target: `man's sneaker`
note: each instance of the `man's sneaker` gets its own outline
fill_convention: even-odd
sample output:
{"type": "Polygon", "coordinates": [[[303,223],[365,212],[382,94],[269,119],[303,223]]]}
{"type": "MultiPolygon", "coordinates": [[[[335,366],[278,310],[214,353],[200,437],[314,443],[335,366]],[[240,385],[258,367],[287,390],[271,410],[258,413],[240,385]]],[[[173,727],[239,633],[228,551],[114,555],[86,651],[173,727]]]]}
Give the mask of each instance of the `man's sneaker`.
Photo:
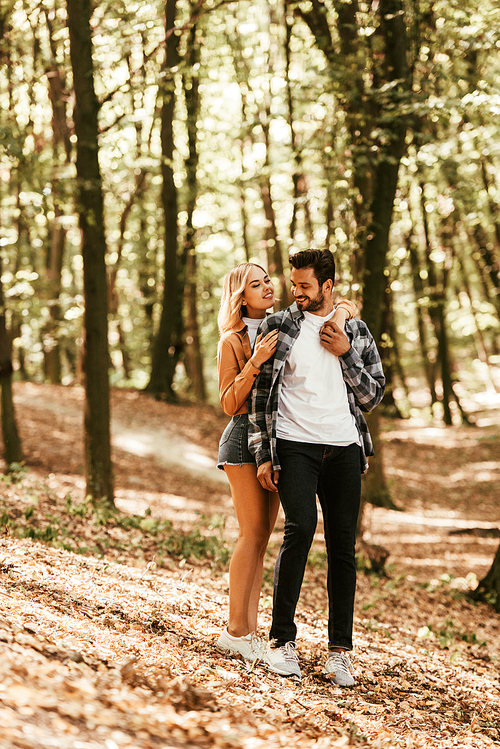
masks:
{"type": "Polygon", "coordinates": [[[217,647],[221,650],[229,651],[240,654],[246,659],[252,661],[258,659],[265,660],[265,652],[266,648],[264,642],[253,633],[247,635],[242,637],[234,637],[229,634],[226,627],[220,636],[217,641],[217,647]]]}
{"type": "Polygon", "coordinates": [[[335,652],[331,651],[329,655],[322,673],[331,678],[333,682],[342,687],[351,686],[355,684],[355,673],[349,657],[345,651],[339,652],[335,652]]]}
{"type": "Polygon", "coordinates": [[[284,646],[273,648],[268,645],[266,652],[266,662],[270,670],[283,676],[297,676],[301,679],[301,673],[298,660],[298,656],[296,651],[294,642],[287,642],[284,646]]]}

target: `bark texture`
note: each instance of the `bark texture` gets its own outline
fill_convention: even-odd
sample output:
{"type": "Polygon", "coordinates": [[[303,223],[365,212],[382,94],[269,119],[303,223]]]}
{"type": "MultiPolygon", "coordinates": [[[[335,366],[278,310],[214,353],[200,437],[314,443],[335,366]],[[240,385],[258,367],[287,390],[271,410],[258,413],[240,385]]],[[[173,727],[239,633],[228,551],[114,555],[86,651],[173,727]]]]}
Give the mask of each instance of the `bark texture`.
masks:
{"type": "Polygon", "coordinates": [[[98,111],[99,107],[94,88],[91,29],[90,25],[91,11],[91,0],[67,0],[68,20],[70,39],[70,50],[75,98],[74,122],[77,139],[77,206],[82,238],[82,252],[84,269],[85,327],[84,362],[86,401],[85,406],[85,452],[87,492],[95,503],[113,503],[113,489],[110,438],[110,412],[108,366],[109,361],[108,342],[108,302],[105,258],[106,246],[104,227],[102,185],[98,159],[98,111]]]}

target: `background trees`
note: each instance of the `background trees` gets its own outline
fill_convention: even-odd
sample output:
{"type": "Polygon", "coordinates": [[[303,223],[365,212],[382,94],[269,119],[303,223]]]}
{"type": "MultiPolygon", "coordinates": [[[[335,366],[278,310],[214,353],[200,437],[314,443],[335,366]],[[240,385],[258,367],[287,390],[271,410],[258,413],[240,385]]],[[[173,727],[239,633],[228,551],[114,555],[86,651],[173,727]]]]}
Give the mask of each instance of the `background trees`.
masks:
{"type": "MultiPolygon", "coordinates": [[[[252,258],[269,266],[286,305],[287,252],[311,246],[334,248],[339,263],[338,293],[357,301],[379,341],[389,378],[387,414],[419,416],[448,424],[478,420],[483,399],[496,399],[499,387],[500,235],[498,165],[500,142],[498,113],[500,51],[494,2],[435,2],[304,0],[258,0],[254,3],[180,0],[94,3],[91,19],[93,76],[96,98],[91,115],[99,130],[91,145],[79,116],[78,78],[90,61],[70,46],[71,2],[10,0],[0,10],[0,103],[0,227],[6,331],[13,342],[14,376],[69,384],[81,382],[84,318],[95,311],[84,295],[84,258],[91,246],[101,257],[86,286],[107,274],[109,374],[112,385],[146,388],[157,397],[217,400],[215,371],[216,315],[222,275],[235,263],[252,258]],[[102,183],[104,234],[92,220],[79,224],[83,198],[97,182],[97,145],[102,183]]],[[[103,377],[97,400],[106,403],[104,348],[93,357],[103,377]]]]}
{"type": "MultiPolygon", "coordinates": [[[[112,384],[147,388],[160,397],[215,398],[214,355],[217,337],[215,318],[221,276],[236,262],[252,257],[270,265],[286,304],[285,276],[289,249],[329,245],[337,251],[340,293],[363,303],[363,313],[380,340],[390,370],[394,406],[405,416],[416,406],[415,391],[427,390],[426,409],[447,423],[465,418],[469,393],[498,388],[499,241],[496,102],[499,52],[491,24],[493,5],[435,3],[417,8],[394,4],[260,1],[254,4],[169,2],[136,4],[98,2],[92,16],[95,87],[99,103],[99,157],[103,183],[112,384]]],[[[41,5],[13,1],[2,9],[2,101],[0,206],[5,290],[9,308],[7,325],[13,334],[15,375],[69,384],[80,380],[83,309],[83,270],[77,214],[74,92],[65,4],[50,0],[41,5]]]]}

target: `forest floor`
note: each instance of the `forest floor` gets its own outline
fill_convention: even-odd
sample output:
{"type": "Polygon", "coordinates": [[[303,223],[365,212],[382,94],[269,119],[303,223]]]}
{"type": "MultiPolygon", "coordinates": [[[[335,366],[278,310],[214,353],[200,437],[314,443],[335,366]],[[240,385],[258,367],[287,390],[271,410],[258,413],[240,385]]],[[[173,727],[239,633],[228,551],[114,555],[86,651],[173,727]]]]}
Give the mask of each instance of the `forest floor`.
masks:
{"type": "MultiPolygon", "coordinates": [[[[217,408],[167,405],[132,391],[114,391],[112,407],[117,513],[96,513],[85,503],[82,448],[83,390],[17,382],[15,400],[26,461],[16,474],[0,478],[0,749],[160,749],[202,747],[237,749],[363,747],[378,749],[425,747],[488,747],[500,744],[500,617],[489,605],[472,603],[467,596],[491,565],[499,540],[498,499],[500,492],[499,411],[486,407],[476,427],[438,427],[414,421],[384,421],[384,461],[393,499],[401,511],[369,507],[365,515],[365,539],[389,549],[386,578],[359,573],[355,621],[354,665],[359,676],[355,687],[343,689],[331,684],[320,672],[326,655],[326,574],[320,525],[298,608],[298,642],[304,679],[284,679],[262,666],[220,654],[214,644],[226,621],[228,598],[227,560],[237,532],[225,475],[215,468],[217,441],[227,419],[217,408]]],[[[263,636],[269,628],[273,561],[279,547],[282,520],[280,516],[268,553],[260,623],[263,636]]]]}

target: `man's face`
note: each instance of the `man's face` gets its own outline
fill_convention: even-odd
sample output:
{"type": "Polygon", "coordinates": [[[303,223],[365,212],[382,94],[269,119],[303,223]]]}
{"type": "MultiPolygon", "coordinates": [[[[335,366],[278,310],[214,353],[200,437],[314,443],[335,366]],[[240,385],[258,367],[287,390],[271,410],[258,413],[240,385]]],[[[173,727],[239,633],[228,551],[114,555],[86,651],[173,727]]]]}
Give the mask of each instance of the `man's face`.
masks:
{"type": "Polygon", "coordinates": [[[326,287],[329,285],[327,281],[321,289],[312,267],[298,269],[292,268],[290,277],[291,283],[291,290],[298,307],[301,311],[305,311],[313,313],[321,309],[325,306],[325,295],[326,287]]]}

